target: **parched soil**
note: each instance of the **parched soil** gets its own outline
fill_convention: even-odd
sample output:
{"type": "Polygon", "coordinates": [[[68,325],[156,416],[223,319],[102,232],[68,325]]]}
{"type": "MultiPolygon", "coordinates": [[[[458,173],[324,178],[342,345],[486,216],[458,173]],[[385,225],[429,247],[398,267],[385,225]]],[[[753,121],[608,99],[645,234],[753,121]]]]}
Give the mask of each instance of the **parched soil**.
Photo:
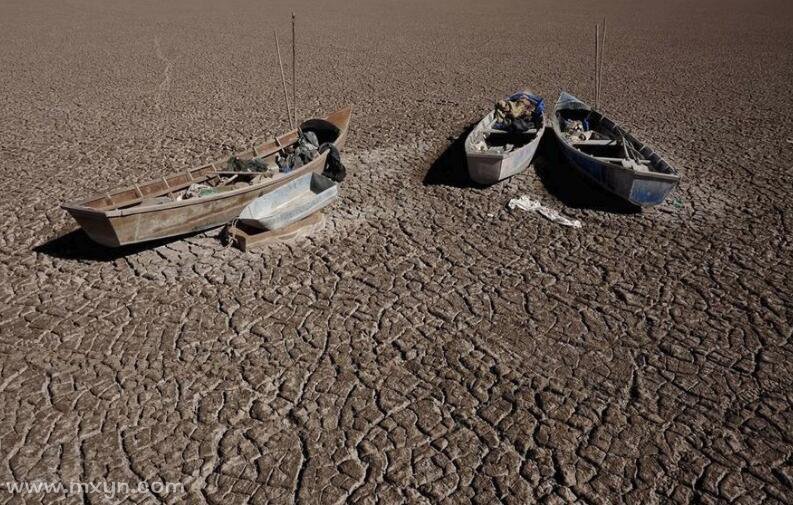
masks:
{"type": "Polygon", "coordinates": [[[793,3],[787,0],[573,1],[233,1],[0,1],[0,165],[4,177],[0,209],[0,503],[497,503],[790,503],[793,499],[792,325],[793,265],[793,3]],[[310,237],[247,254],[222,246],[218,230],[142,247],[109,251],[92,244],[58,204],[103,189],[155,177],[239,150],[288,127],[272,31],[277,26],[286,64],[291,61],[289,13],[297,12],[299,117],[319,116],[349,103],[356,109],[349,144],[343,155],[349,173],[323,230],[310,237]],[[604,109],[656,148],[683,173],[680,188],[661,206],[636,213],[580,179],[561,160],[550,136],[531,170],[489,189],[469,185],[460,140],[496,99],[528,85],[552,104],[561,88],[591,100],[595,22],[607,15],[604,109]],[[8,482],[171,482],[183,487],[139,493],[11,493],[8,482]],[[509,199],[526,194],[583,222],[583,229],[566,228],[528,212],[506,210],[509,199]]]}

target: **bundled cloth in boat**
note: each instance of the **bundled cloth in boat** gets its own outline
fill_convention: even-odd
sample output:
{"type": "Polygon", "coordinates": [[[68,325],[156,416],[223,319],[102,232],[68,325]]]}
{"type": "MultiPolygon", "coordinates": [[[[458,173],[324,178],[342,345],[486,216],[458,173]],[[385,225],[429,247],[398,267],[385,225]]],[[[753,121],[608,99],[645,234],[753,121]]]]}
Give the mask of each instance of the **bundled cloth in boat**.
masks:
{"type": "Polygon", "coordinates": [[[588,120],[589,119],[585,118],[582,120],[562,120],[562,130],[567,139],[575,141],[583,141],[590,140],[593,132],[589,129],[588,120]]]}
{"type": "Polygon", "coordinates": [[[341,161],[340,153],[332,141],[321,143],[319,139],[321,134],[311,130],[304,130],[300,128],[298,141],[294,146],[277,155],[276,161],[281,172],[287,173],[308,163],[326,151],[330,151],[327,158],[325,167],[322,174],[336,182],[340,182],[346,177],[346,170],[341,161]]]}
{"type": "Polygon", "coordinates": [[[561,129],[566,138],[572,141],[578,141],[597,140],[605,137],[590,129],[589,118],[585,116],[582,120],[566,119],[561,119],[561,129]]]}
{"type": "MultiPolygon", "coordinates": [[[[176,201],[188,200],[195,198],[200,198],[245,187],[252,183],[258,183],[269,177],[273,174],[263,173],[254,177],[249,184],[241,181],[235,182],[238,176],[236,175],[227,178],[221,177],[215,182],[215,186],[203,183],[193,183],[184,190],[175,196],[176,201]]],[[[156,199],[144,201],[149,204],[154,203],[155,200],[160,200],[156,203],[165,203],[172,200],[168,197],[160,197],[156,199]]]]}
{"type": "Polygon", "coordinates": [[[276,160],[281,172],[288,173],[297,168],[299,168],[308,163],[318,156],[319,142],[316,135],[312,132],[307,132],[300,130],[297,143],[292,147],[286,149],[277,155],[276,160]]]}
{"type": "Polygon", "coordinates": [[[239,172],[267,172],[269,167],[267,165],[262,159],[256,158],[245,160],[241,159],[236,156],[229,157],[228,166],[228,170],[239,172]]]}
{"type": "Polygon", "coordinates": [[[544,103],[542,98],[524,91],[516,93],[504,100],[499,101],[495,107],[494,122],[493,127],[499,130],[521,132],[533,129],[537,129],[542,123],[542,118],[544,111],[544,103]]]}

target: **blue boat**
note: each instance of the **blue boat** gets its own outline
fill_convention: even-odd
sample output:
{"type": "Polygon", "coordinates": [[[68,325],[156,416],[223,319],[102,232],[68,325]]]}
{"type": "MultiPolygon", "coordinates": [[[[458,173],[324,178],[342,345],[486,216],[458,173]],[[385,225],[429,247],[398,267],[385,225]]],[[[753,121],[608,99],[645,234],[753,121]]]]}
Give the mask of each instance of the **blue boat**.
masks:
{"type": "Polygon", "coordinates": [[[609,192],[635,205],[644,207],[660,204],[679,183],[680,177],[676,170],[651,148],[638,140],[613,121],[572,95],[562,92],[556,104],[552,120],[553,130],[560,143],[562,152],[567,161],[582,174],[609,192]]]}

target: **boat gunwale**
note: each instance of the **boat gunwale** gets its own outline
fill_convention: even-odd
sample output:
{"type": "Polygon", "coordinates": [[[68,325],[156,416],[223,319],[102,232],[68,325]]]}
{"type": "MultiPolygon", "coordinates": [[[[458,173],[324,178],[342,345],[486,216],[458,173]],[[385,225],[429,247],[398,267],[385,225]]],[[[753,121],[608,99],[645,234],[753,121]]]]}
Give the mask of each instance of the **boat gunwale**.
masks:
{"type": "Polygon", "coordinates": [[[547,116],[543,112],[543,126],[537,130],[534,138],[529,142],[523,145],[518,148],[506,153],[493,153],[486,151],[480,151],[474,148],[473,143],[474,134],[481,130],[486,126],[485,122],[493,117],[495,113],[492,110],[480,120],[466,138],[465,145],[466,156],[469,158],[474,157],[507,160],[518,155],[525,150],[540,143],[547,125],[547,116]]]}
{"type": "MultiPolygon", "coordinates": [[[[141,184],[136,184],[103,192],[96,192],[93,196],[76,201],[63,203],[59,206],[70,213],[75,212],[85,216],[113,218],[131,215],[155,212],[200,204],[237,196],[252,191],[257,191],[278,184],[282,183],[314,170],[319,162],[327,158],[328,152],[324,152],[319,157],[304,165],[280,177],[268,179],[258,184],[197,198],[144,206],[139,206],[123,209],[116,208],[105,210],[90,207],[84,204],[113,194],[117,194],[136,190],[141,184]]],[[[225,173],[221,170],[218,170],[216,164],[226,162],[232,157],[247,151],[243,150],[232,154],[227,158],[206,163],[164,176],[146,181],[143,185],[156,182],[169,177],[187,175],[191,183],[203,181],[225,173]],[[208,174],[199,176],[194,179],[193,173],[209,168],[213,170],[208,174]]],[[[348,132],[352,111],[352,106],[348,105],[320,119],[333,123],[340,131],[333,143],[337,143],[339,139],[345,139],[348,132]],[[338,122],[332,122],[329,118],[337,115],[341,116],[338,122]]],[[[254,153],[256,144],[275,142],[278,146],[277,150],[264,156],[272,156],[295,143],[280,144],[280,139],[298,134],[298,129],[294,129],[280,135],[260,141],[254,141],[254,153]]],[[[252,176],[257,173],[251,172],[252,176]]],[[[121,202],[120,206],[126,205],[121,202]]]]}

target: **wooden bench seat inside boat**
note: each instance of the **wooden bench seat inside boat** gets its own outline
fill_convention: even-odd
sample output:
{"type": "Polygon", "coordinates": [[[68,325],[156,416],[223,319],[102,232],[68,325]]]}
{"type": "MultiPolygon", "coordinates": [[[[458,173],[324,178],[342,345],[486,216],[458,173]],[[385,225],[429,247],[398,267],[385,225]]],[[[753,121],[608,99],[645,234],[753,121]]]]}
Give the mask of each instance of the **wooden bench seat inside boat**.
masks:
{"type": "Polygon", "coordinates": [[[592,139],[588,140],[575,140],[571,142],[572,145],[577,147],[580,146],[607,146],[618,145],[620,142],[614,139],[592,139]]]}
{"type": "MultiPolygon", "coordinates": [[[[624,160],[627,160],[627,158],[621,158],[605,157],[595,156],[596,159],[604,161],[616,163],[620,163],[624,160]]],[[[638,163],[645,164],[649,164],[652,163],[648,160],[639,160],[638,163]]],[[[636,160],[632,160],[630,161],[634,161],[636,160]]]]}
{"type": "Polygon", "coordinates": [[[537,129],[531,129],[523,131],[510,131],[490,128],[483,131],[486,135],[536,135],[538,131],[537,129]]]}

